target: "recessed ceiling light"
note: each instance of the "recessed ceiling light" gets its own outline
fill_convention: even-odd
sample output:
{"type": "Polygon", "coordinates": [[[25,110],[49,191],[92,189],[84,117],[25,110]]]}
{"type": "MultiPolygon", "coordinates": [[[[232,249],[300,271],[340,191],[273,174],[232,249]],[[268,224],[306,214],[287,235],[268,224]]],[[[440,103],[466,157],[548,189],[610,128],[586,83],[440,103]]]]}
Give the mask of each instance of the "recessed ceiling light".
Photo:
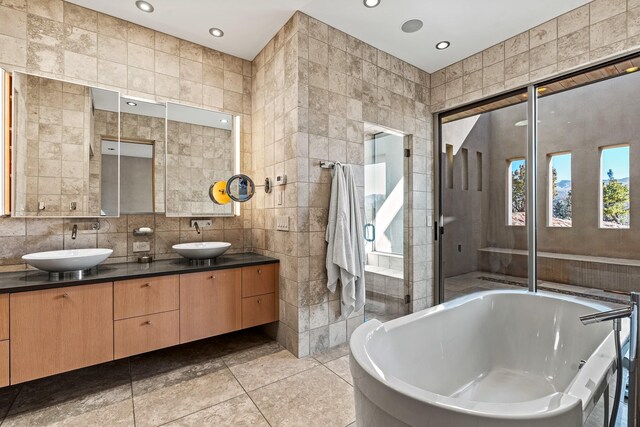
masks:
{"type": "Polygon", "coordinates": [[[538,93],[541,93],[546,91],[548,89],[545,87],[539,87],[537,90],[538,93]]]}
{"type": "Polygon", "coordinates": [[[130,106],[137,106],[137,103],[131,101],[127,101],[126,104],[130,106]]]}
{"type": "Polygon", "coordinates": [[[412,33],[416,32],[422,28],[423,26],[423,21],[422,21],[418,19],[412,19],[403,23],[401,27],[402,31],[406,33],[412,33]]]}
{"type": "Polygon", "coordinates": [[[217,28],[213,27],[215,28],[210,28],[209,32],[212,36],[217,37],[221,37],[225,34],[224,33],[221,29],[217,28]]]}
{"type": "Polygon", "coordinates": [[[635,66],[628,68],[624,72],[631,73],[638,71],[639,67],[635,66]]]}
{"type": "Polygon", "coordinates": [[[154,11],[154,7],[148,2],[143,0],[137,0],[135,3],[136,7],[142,11],[148,13],[150,13],[154,11]]]}
{"type": "Polygon", "coordinates": [[[108,151],[115,151],[115,148],[107,148],[108,151]]]}
{"type": "Polygon", "coordinates": [[[450,46],[450,42],[448,41],[440,41],[442,42],[438,42],[435,47],[439,50],[443,50],[449,47],[450,46]]]}
{"type": "Polygon", "coordinates": [[[228,123],[228,120],[226,119],[221,119],[220,122],[224,124],[228,123]]]}
{"type": "Polygon", "coordinates": [[[381,0],[363,0],[364,5],[368,8],[372,8],[377,7],[380,3],[381,0]]]}

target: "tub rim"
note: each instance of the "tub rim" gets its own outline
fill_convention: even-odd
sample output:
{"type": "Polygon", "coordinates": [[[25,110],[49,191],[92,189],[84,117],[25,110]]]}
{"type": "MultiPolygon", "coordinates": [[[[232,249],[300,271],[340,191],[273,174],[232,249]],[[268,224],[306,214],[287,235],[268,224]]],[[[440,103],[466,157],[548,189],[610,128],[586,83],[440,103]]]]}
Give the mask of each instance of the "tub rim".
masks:
{"type": "MultiPolygon", "coordinates": [[[[510,403],[480,402],[461,399],[443,395],[416,387],[394,376],[384,374],[369,355],[367,344],[375,334],[380,334],[446,310],[450,310],[476,300],[502,294],[525,295],[531,298],[541,298],[558,300],[578,304],[599,311],[610,310],[610,306],[581,297],[544,291],[533,293],[526,290],[512,290],[507,289],[482,291],[465,296],[383,323],[376,319],[365,322],[356,329],[352,335],[350,342],[351,358],[362,371],[382,386],[388,388],[401,395],[425,404],[472,416],[502,419],[535,419],[552,417],[570,411],[581,403],[582,413],[591,412],[596,400],[604,389],[604,384],[613,371],[615,360],[614,335],[613,330],[603,339],[571,381],[565,390],[550,394],[537,399],[522,402],[510,403]],[[461,401],[468,403],[467,407],[459,405],[461,401]]],[[[629,338],[629,320],[622,322],[621,341],[623,345],[629,338]]],[[[363,393],[375,403],[374,398],[360,388],[363,393]]]]}

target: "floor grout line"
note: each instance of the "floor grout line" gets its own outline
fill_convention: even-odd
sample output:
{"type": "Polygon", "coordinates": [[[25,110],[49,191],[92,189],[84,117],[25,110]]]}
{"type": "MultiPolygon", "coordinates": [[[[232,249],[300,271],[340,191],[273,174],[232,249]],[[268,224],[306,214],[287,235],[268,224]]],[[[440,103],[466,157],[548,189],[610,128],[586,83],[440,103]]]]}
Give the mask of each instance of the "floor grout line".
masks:
{"type": "Polygon", "coordinates": [[[185,418],[203,411],[210,409],[234,399],[243,395],[244,394],[239,394],[237,395],[229,398],[212,405],[206,407],[187,414],[181,416],[177,418],[164,422],[163,423],[158,425],[158,427],[167,425],[174,422],[185,418]]]}
{"type": "Polygon", "coordinates": [[[133,379],[131,363],[131,357],[130,357],[126,359],[128,360],[129,374],[131,393],[131,400],[133,417],[134,427],[136,427],[137,424],[135,410],[134,392],[133,387],[133,379]]]}
{"type": "Polygon", "coordinates": [[[223,362],[227,368],[231,373],[252,403],[254,405],[265,421],[270,427],[272,427],[272,425],[267,418],[260,408],[250,395],[248,391],[245,388],[240,381],[236,376],[228,365],[226,361],[223,360],[223,362]]]}
{"type": "Polygon", "coordinates": [[[9,414],[11,409],[17,400],[19,396],[23,389],[23,385],[20,385],[18,390],[13,399],[12,400],[10,405],[8,405],[7,409],[1,421],[0,422],[0,426],[3,425],[6,420],[6,419],[9,414]]]}
{"type": "Polygon", "coordinates": [[[272,382],[259,387],[250,391],[250,392],[254,392],[256,391],[264,388],[295,376],[301,374],[318,367],[321,366],[325,366],[321,364],[323,363],[318,362],[318,365],[307,368],[298,372],[281,378],[272,382]]]}
{"type": "MultiPolygon", "coordinates": [[[[225,361],[224,357],[228,356],[255,348],[259,346],[264,345],[271,342],[267,342],[265,343],[261,343],[253,344],[247,347],[225,355],[219,355],[214,357],[209,361],[218,359],[222,362],[225,367],[231,374],[238,383],[238,384],[243,390],[244,394],[246,394],[259,411],[267,423],[271,426],[266,419],[255,403],[248,394],[240,382],[235,376],[225,361]]],[[[192,415],[212,408],[219,405],[227,402],[242,395],[243,394],[239,394],[229,398],[212,405],[206,407],[165,422],[159,425],[163,426],[192,415]]],[[[276,342],[278,341],[272,340],[276,342]]]]}

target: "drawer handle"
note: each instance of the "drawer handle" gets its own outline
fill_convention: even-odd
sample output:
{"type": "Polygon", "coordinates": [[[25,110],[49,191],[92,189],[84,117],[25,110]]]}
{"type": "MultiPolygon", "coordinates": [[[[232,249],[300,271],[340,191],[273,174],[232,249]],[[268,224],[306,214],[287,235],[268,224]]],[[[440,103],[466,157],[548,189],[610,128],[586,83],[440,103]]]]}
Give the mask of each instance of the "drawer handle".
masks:
{"type": "Polygon", "coordinates": [[[150,283],[146,283],[141,287],[146,288],[147,288],[151,286],[150,283]]]}
{"type": "Polygon", "coordinates": [[[208,278],[209,280],[213,280],[217,277],[215,276],[209,276],[208,278]]]}
{"type": "Polygon", "coordinates": [[[260,304],[261,302],[261,300],[259,299],[257,299],[257,303],[260,304]]]}
{"type": "Polygon", "coordinates": [[[261,274],[261,269],[258,269],[257,272],[259,274],[261,274]]]}
{"type": "Polygon", "coordinates": [[[153,323],[149,320],[148,320],[144,322],[144,325],[149,326],[153,323]]]}
{"type": "Polygon", "coordinates": [[[63,293],[62,296],[62,298],[67,299],[69,297],[68,293],[63,293]]]}

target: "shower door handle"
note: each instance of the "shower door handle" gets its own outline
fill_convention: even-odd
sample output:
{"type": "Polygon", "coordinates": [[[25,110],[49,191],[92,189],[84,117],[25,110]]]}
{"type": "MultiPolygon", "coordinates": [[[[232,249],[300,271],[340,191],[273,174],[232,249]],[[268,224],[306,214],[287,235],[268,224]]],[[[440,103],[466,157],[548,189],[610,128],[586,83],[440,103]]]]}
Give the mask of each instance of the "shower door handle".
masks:
{"type": "Polygon", "coordinates": [[[364,226],[364,235],[365,241],[370,242],[374,242],[375,240],[375,226],[373,223],[369,223],[364,226]]]}

